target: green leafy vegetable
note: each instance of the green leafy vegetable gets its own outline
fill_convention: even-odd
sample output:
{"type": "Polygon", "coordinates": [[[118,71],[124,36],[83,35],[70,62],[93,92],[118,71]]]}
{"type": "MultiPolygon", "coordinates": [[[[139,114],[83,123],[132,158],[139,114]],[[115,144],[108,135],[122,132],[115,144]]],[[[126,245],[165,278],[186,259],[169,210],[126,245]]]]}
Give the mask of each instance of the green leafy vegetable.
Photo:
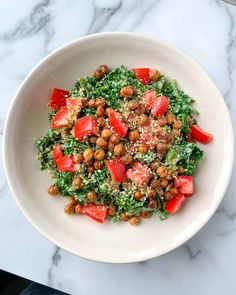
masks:
{"type": "Polygon", "coordinates": [[[139,160],[146,164],[150,164],[152,162],[156,159],[156,153],[153,151],[148,151],[147,153],[143,154],[144,153],[139,153],[135,154],[134,159],[139,160]]]}
{"type": "Polygon", "coordinates": [[[177,142],[168,149],[165,159],[165,164],[169,166],[172,169],[177,169],[177,165],[182,165],[185,171],[184,174],[187,175],[193,175],[196,170],[198,162],[203,156],[203,151],[199,149],[196,143],[191,143],[184,141],[181,141],[177,142]]]}

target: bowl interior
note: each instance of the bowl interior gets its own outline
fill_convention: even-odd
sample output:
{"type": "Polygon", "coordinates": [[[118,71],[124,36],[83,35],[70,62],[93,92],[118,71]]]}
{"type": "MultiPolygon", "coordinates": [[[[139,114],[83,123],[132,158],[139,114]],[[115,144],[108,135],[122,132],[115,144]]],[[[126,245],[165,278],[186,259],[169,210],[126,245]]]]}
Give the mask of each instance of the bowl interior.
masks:
{"type": "Polygon", "coordinates": [[[233,146],[231,124],[225,104],[220,94],[203,70],[184,54],[169,45],[159,41],[136,35],[123,33],[115,34],[111,33],[92,36],[71,43],[52,54],[37,66],[26,79],[16,96],[9,114],[5,130],[4,147],[5,166],[10,188],[18,204],[28,219],[37,227],[39,231],[59,246],[75,254],[95,260],[109,262],[128,262],[144,260],[165,253],[183,243],[201,228],[212,214],[221,200],[229,179],[232,164],[233,146]],[[111,223],[99,224],[84,216],[78,217],[65,215],[62,208],[67,199],[60,197],[50,197],[47,193],[47,189],[51,182],[47,172],[40,172],[36,155],[35,140],[43,135],[48,128],[47,111],[46,105],[51,89],[55,87],[70,89],[74,84],[77,78],[89,74],[101,64],[106,64],[112,68],[119,66],[123,64],[130,68],[137,67],[148,67],[157,68],[166,75],[177,79],[179,86],[196,100],[195,106],[200,112],[198,119],[200,125],[214,135],[214,140],[207,146],[202,146],[205,152],[205,156],[199,167],[195,177],[196,191],[193,197],[188,199],[183,209],[165,221],[160,221],[157,216],[147,220],[138,227],[133,227],[126,223],[111,223]]]}

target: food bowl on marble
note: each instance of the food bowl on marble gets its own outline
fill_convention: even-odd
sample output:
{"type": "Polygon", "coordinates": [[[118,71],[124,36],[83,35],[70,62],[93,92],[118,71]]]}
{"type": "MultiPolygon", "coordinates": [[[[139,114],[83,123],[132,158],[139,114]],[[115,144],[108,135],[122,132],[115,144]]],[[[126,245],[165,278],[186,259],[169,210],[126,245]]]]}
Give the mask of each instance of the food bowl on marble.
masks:
{"type": "Polygon", "coordinates": [[[19,207],[25,216],[38,230],[42,234],[58,246],[76,255],[97,261],[116,263],[136,262],[159,256],[172,250],[184,243],[200,230],[213,214],[223,197],[231,174],[233,159],[233,138],[232,127],[227,108],[220,93],[207,74],[189,57],[174,47],[159,40],[132,33],[102,33],[81,38],[65,45],[52,53],[40,62],[29,74],[21,85],[14,98],[7,117],[4,133],[3,154],[6,175],[10,189],[19,207]],[[36,156],[36,150],[33,145],[36,139],[43,135],[48,127],[46,106],[51,89],[55,87],[70,89],[77,78],[91,73],[99,64],[106,64],[113,68],[125,64],[128,68],[145,67],[157,68],[166,75],[177,79],[180,87],[196,100],[196,108],[201,112],[197,121],[214,135],[214,139],[210,145],[201,147],[205,150],[205,156],[200,164],[195,178],[196,192],[190,202],[186,202],[185,208],[165,221],[161,221],[157,218],[151,218],[138,227],[132,227],[124,223],[115,223],[107,222],[100,224],[84,217],[80,218],[64,214],[62,208],[66,201],[64,198],[55,198],[48,196],[47,189],[50,184],[49,174],[40,172],[36,156]]]}

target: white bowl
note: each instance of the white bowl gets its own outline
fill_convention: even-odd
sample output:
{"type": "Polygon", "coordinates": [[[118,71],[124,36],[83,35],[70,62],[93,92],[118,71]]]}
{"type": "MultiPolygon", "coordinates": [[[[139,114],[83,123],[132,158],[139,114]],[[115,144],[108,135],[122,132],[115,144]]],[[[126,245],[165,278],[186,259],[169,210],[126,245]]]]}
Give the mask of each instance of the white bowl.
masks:
{"type": "Polygon", "coordinates": [[[17,92],[10,109],[5,126],[3,151],[6,174],[10,189],[18,205],[26,217],[41,233],[58,246],[77,255],[97,261],[119,263],[140,261],[161,255],[181,245],[198,232],[213,214],[222,199],[230,177],[233,160],[233,138],[232,127],[228,112],[222,96],[206,73],[190,58],[174,47],[159,40],[131,33],[103,33],[82,38],[72,42],[60,48],[51,54],[36,66],[26,78],[17,92]],[[42,136],[48,128],[47,111],[46,105],[51,89],[55,87],[70,89],[74,84],[77,78],[92,73],[101,63],[113,68],[123,64],[130,68],[137,67],[148,67],[157,68],[166,75],[177,79],[180,87],[196,100],[195,106],[200,112],[198,119],[200,125],[214,135],[214,140],[208,146],[201,146],[205,152],[204,160],[200,163],[199,168],[195,177],[196,191],[193,197],[188,199],[183,209],[166,220],[161,222],[157,216],[147,220],[137,227],[131,226],[127,223],[117,223],[107,222],[100,224],[84,216],[69,216],[63,213],[63,209],[66,199],[62,197],[50,197],[47,193],[47,188],[51,184],[51,180],[47,173],[39,171],[39,164],[36,158],[36,150],[33,145],[36,139],[42,136]]]}

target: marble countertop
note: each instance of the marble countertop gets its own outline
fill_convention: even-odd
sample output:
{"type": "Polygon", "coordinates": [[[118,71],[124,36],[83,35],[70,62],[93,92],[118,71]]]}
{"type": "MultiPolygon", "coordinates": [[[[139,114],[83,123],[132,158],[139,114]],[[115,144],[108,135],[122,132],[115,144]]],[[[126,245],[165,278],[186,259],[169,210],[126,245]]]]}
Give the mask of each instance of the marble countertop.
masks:
{"type": "MultiPolygon", "coordinates": [[[[93,33],[108,31],[132,31],[158,37],[172,43],[193,57],[209,73],[224,96],[234,124],[236,124],[236,45],[236,7],[217,0],[145,0],[90,0],[86,1],[78,0],[16,0],[14,1],[0,1],[0,65],[1,71],[0,80],[1,98],[0,121],[0,141],[2,141],[3,127],[7,111],[14,94],[27,73],[45,56],[59,46],[78,37],[93,33]]],[[[195,236],[184,245],[168,254],[146,262],[124,265],[115,265],[92,262],[72,255],[60,249],[44,238],[27,221],[17,207],[9,191],[4,174],[2,162],[0,158],[0,268],[27,278],[72,294],[90,294],[94,291],[99,294],[131,294],[134,290],[136,294],[184,294],[235,294],[236,197],[236,186],[233,181],[236,176],[236,166],[224,199],[217,211],[205,227],[195,236]]]]}

